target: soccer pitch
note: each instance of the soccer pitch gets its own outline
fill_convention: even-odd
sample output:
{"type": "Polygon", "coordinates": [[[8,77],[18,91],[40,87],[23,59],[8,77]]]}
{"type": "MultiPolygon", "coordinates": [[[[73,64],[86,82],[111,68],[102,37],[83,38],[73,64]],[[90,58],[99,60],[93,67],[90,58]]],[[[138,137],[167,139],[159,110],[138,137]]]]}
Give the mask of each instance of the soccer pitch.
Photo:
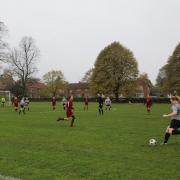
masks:
{"type": "Polygon", "coordinates": [[[69,127],[70,122],[55,122],[59,116],[66,116],[59,102],[55,113],[51,109],[50,103],[30,103],[30,112],[25,115],[19,115],[13,111],[12,107],[0,108],[0,175],[18,178],[25,180],[117,180],[172,180],[179,180],[180,158],[179,154],[180,150],[180,136],[173,136],[170,140],[168,145],[162,146],[158,145],[151,148],[148,144],[149,139],[154,138],[159,142],[163,139],[165,127],[169,124],[169,120],[162,118],[162,114],[170,111],[168,105],[157,104],[153,105],[151,114],[149,116],[146,112],[145,106],[141,104],[113,104],[112,111],[104,113],[104,116],[98,116],[96,103],[90,103],[88,111],[83,111],[83,103],[74,103],[76,119],[74,128],[69,127]]]}

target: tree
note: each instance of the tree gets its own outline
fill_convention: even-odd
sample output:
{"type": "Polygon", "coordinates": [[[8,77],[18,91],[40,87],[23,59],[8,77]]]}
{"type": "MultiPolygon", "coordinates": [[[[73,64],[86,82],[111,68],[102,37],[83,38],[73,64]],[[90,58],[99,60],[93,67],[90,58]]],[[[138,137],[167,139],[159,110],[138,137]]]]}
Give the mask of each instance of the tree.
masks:
{"type": "Polygon", "coordinates": [[[81,81],[81,82],[86,83],[90,83],[93,72],[93,68],[92,68],[88,70],[85,74],[81,81]]]}
{"type": "Polygon", "coordinates": [[[180,42],[176,47],[173,53],[172,54],[168,59],[167,64],[162,67],[159,71],[156,82],[157,82],[157,87],[161,88],[164,92],[169,93],[176,93],[180,94],[180,42]]]}
{"type": "Polygon", "coordinates": [[[98,56],[95,63],[94,68],[92,75],[91,82],[91,88],[93,93],[98,93],[98,92],[106,94],[113,94],[116,98],[117,101],[120,93],[127,82],[136,80],[137,78],[138,73],[137,62],[133,55],[133,53],[128,49],[123,46],[119,43],[117,42],[113,42],[113,43],[103,49],[98,56]]]}
{"type": "Polygon", "coordinates": [[[15,82],[13,78],[12,74],[9,70],[5,69],[3,73],[3,74],[0,75],[0,82],[3,86],[4,85],[6,90],[10,90],[14,85],[15,82]]]}
{"type": "Polygon", "coordinates": [[[122,91],[123,96],[130,97],[131,97],[134,96],[132,97],[136,96],[137,90],[137,84],[138,86],[137,80],[133,81],[130,81],[128,82],[123,86],[122,91]]]}
{"type": "Polygon", "coordinates": [[[159,71],[156,81],[156,87],[162,95],[163,94],[166,92],[167,94],[168,92],[167,84],[168,86],[167,81],[167,76],[166,69],[166,65],[164,65],[159,71]]]}
{"type": "Polygon", "coordinates": [[[156,81],[156,85],[161,86],[159,87],[163,87],[165,82],[167,78],[166,70],[166,66],[163,66],[159,71],[156,81]]]}
{"type": "Polygon", "coordinates": [[[37,61],[40,55],[39,50],[35,44],[35,42],[32,37],[23,37],[21,41],[20,40],[19,48],[17,49],[13,49],[9,54],[9,58],[8,56],[7,62],[10,66],[11,70],[13,71],[15,76],[17,76],[20,80],[22,88],[22,95],[25,96],[27,92],[26,86],[29,78],[31,78],[33,74],[37,71],[36,64],[37,61]]]}
{"type": "Polygon", "coordinates": [[[172,55],[172,56],[169,57],[167,64],[165,70],[166,68],[167,81],[166,81],[167,83],[167,87],[170,93],[171,91],[171,93],[178,92],[176,93],[180,94],[180,42],[176,47],[172,55]]]}
{"type": "Polygon", "coordinates": [[[3,40],[3,36],[7,33],[7,28],[4,23],[0,21],[0,61],[4,61],[5,60],[6,52],[7,51],[5,51],[7,47],[7,42],[6,44],[3,40]]]}
{"type": "Polygon", "coordinates": [[[57,95],[60,90],[65,91],[67,86],[67,82],[66,82],[63,74],[60,70],[58,71],[53,70],[47,73],[43,76],[44,83],[46,84],[48,92],[55,96],[57,95]]]}

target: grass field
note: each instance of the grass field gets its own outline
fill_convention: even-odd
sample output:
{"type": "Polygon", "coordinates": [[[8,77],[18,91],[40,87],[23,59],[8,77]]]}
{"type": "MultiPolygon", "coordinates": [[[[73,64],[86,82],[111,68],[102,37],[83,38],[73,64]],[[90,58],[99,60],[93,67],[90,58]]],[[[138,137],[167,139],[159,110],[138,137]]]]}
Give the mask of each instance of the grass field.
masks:
{"type": "Polygon", "coordinates": [[[77,118],[74,129],[69,127],[69,122],[56,122],[57,116],[64,116],[65,114],[60,104],[57,111],[53,112],[52,111],[49,103],[33,103],[30,105],[31,111],[26,114],[20,116],[13,111],[12,107],[0,108],[0,175],[15,177],[25,180],[121,180],[180,180],[180,136],[173,136],[168,145],[151,147],[147,144],[150,138],[155,138],[159,142],[163,139],[164,130],[169,121],[162,118],[162,114],[169,111],[169,105],[154,105],[150,115],[146,114],[145,107],[141,104],[135,104],[131,105],[125,104],[114,104],[111,112],[104,113],[104,116],[97,116],[97,104],[90,104],[89,111],[83,112],[81,103],[75,103],[75,113],[77,118]]]}

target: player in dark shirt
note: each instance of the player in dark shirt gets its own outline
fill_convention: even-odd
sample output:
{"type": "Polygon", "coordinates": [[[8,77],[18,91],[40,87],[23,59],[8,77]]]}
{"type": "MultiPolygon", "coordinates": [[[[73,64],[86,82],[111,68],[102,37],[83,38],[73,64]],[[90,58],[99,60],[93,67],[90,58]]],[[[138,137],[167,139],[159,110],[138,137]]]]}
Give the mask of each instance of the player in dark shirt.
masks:
{"type": "Polygon", "coordinates": [[[104,111],[103,113],[103,103],[104,103],[102,95],[98,94],[97,103],[98,101],[99,107],[98,105],[98,110],[100,115],[103,115],[104,111]]]}
{"type": "Polygon", "coordinates": [[[73,100],[73,96],[69,96],[66,106],[66,118],[61,118],[61,117],[57,119],[57,121],[66,120],[70,120],[71,118],[71,122],[70,126],[73,127],[75,119],[74,113],[73,100]]]}

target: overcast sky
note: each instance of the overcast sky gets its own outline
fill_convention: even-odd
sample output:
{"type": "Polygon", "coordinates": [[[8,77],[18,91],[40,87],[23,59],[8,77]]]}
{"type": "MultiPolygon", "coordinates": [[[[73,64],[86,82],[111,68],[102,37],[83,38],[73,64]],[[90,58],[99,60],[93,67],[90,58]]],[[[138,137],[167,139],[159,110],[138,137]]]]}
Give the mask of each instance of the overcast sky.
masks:
{"type": "Polygon", "coordinates": [[[147,72],[153,83],[158,73],[159,68],[165,64],[169,55],[171,55],[175,47],[180,40],[180,0],[0,0],[0,21],[3,21],[7,26],[9,31],[8,40],[11,46],[17,46],[23,36],[32,36],[35,40],[41,52],[41,57],[38,66],[39,71],[36,76],[41,77],[45,73],[53,69],[62,71],[69,82],[78,82],[82,78],[84,73],[93,66],[99,52],[107,45],[114,41],[118,41],[132,51],[138,62],[140,72],[147,72]]]}

